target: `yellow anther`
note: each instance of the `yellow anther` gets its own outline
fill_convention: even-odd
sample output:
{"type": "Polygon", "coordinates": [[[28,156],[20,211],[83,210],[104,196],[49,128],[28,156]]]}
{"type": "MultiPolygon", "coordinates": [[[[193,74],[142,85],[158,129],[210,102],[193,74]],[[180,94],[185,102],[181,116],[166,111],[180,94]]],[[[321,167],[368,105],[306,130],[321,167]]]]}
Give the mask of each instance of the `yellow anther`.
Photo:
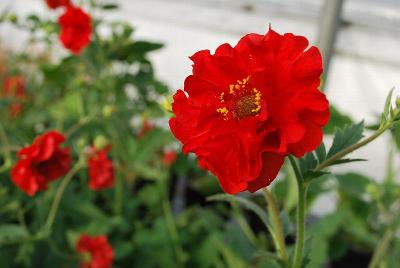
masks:
{"type": "Polygon", "coordinates": [[[236,84],[235,87],[235,89],[240,89],[240,85],[238,84],[236,84]]]}
{"type": "Polygon", "coordinates": [[[234,89],[235,85],[231,84],[229,87],[230,92],[229,90],[230,95],[231,94],[234,94],[235,93],[234,89]]]}
{"type": "Polygon", "coordinates": [[[217,108],[216,111],[219,113],[223,114],[225,116],[228,114],[229,110],[225,107],[221,108],[217,108]]]}

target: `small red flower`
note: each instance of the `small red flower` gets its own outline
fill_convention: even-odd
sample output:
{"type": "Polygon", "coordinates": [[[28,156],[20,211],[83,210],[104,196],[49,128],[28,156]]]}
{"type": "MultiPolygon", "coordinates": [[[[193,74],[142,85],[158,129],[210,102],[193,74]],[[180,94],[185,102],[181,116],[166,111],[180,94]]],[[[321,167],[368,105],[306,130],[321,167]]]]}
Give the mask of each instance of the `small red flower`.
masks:
{"type": "Polygon", "coordinates": [[[162,162],[165,166],[169,166],[175,162],[177,158],[177,153],[175,151],[169,150],[171,151],[167,151],[163,152],[162,162]]]}
{"type": "Polygon", "coordinates": [[[92,20],[90,16],[80,8],[71,5],[67,7],[65,12],[59,19],[59,24],[61,29],[59,37],[65,48],[69,49],[75,54],[79,54],[83,48],[85,48],[89,43],[92,30],[92,20]]]}
{"type": "Polygon", "coordinates": [[[243,37],[234,48],[226,43],[218,47],[213,56],[208,49],[197,52],[190,58],[194,62],[193,74],[187,77],[184,84],[184,90],[178,90],[174,97],[173,110],[175,116],[169,122],[172,133],[182,142],[184,153],[194,152],[198,157],[200,167],[207,169],[217,176],[224,191],[233,194],[246,190],[253,192],[270,184],[277,175],[286,155],[290,154],[300,157],[318,147],[322,140],[322,128],[329,120],[329,104],[324,94],[319,91],[320,77],[322,70],[322,60],[319,50],[313,46],[307,49],[309,44],[307,38],[289,33],[281,35],[270,29],[266,35],[250,34],[243,37]]]}
{"type": "Polygon", "coordinates": [[[46,0],[46,2],[49,8],[54,9],[65,6],[69,6],[70,4],[70,0],[46,0]]]}
{"type": "Polygon", "coordinates": [[[16,117],[20,114],[23,108],[23,106],[21,102],[22,101],[26,98],[25,86],[24,79],[20,76],[13,76],[6,78],[4,81],[3,87],[3,91],[0,95],[0,96],[7,97],[15,98],[16,100],[14,104],[13,102],[10,106],[10,110],[11,116],[15,118],[16,117]]]}
{"type": "Polygon", "coordinates": [[[112,161],[108,157],[107,155],[111,148],[112,147],[108,146],[100,150],[97,150],[93,148],[90,149],[95,152],[91,155],[88,160],[89,180],[89,188],[93,190],[101,190],[112,187],[114,184],[115,179],[114,174],[114,169],[112,161]]]}
{"type": "Polygon", "coordinates": [[[113,249],[109,243],[106,236],[97,236],[91,237],[85,234],[82,234],[76,245],[76,248],[79,253],[89,253],[90,257],[90,261],[82,261],[80,265],[81,268],[111,268],[114,255],[113,249]]]}
{"type": "Polygon", "coordinates": [[[61,148],[60,145],[65,139],[63,135],[55,131],[49,131],[35,138],[32,144],[20,150],[17,155],[20,159],[13,168],[11,172],[12,181],[23,191],[30,196],[35,195],[37,191],[42,191],[47,189],[48,183],[64,175],[70,170],[71,160],[70,150],[67,148],[61,148]]]}

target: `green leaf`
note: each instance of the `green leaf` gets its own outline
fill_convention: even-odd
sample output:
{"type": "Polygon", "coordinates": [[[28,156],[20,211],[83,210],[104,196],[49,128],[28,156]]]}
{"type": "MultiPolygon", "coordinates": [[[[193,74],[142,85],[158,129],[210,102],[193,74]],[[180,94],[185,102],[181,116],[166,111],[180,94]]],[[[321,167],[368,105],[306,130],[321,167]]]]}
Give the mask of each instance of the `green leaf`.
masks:
{"type": "Polygon", "coordinates": [[[329,259],[329,239],[337,233],[340,227],[345,221],[348,215],[347,210],[341,210],[331,214],[323,218],[318,222],[311,227],[309,233],[313,235],[310,244],[308,257],[310,262],[305,266],[308,268],[318,268],[323,266],[329,259]]]}
{"type": "Polygon", "coordinates": [[[133,43],[130,48],[134,53],[139,54],[144,54],[152,51],[157,50],[163,47],[163,44],[159,43],[144,41],[137,41],[133,43]]]}
{"type": "Polygon", "coordinates": [[[5,225],[0,225],[0,245],[11,243],[17,243],[21,242],[26,239],[29,238],[29,234],[27,230],[21,226],[20,225],[12,224],[3,224],[5,225]]]}
{"type": "Polygon", "coordinates": [[[387,122],[391,117],[392,106],[391,101],[392,103],[392,97],[394,89],[395,88],[392,88],[387,96],[384,107],[384,110],[381,116],[381,126],[387,122]]]}
{"type": "Polygon", "coordinates": [[[317,165],[318,164],[317,160],[314,155],[313,152],[309,152],[311,153],[307,153],[304,157],[299,160],[299,164],[301,172],[303,175],[308,171],[314,169],[317,165]]]}
{"type": "Polygon", "coordinates": [[[348,173],[340,175],[335,175],[339,184],[339,190],[351,196],[355,197],[360,198],[364,195],[366,187],[371,183],[373,182],[373,180],[367,177],[357,173],[348,173]]]}
{"type": "Polygon", "coordinates": [[[319,164],[326,160],[326,151],[325,144],[322,142],[321,144],[315,151],[318,161],[319,164]]]}
{"type": "Polygon", "coordinates": [[[120,7],[116,4],[106,4],[98,6],[102,9],[107,10],[117,9],[120,7]]]}
{"type": "Polygon", "coordinates": [[[349,159],[347,158],[345,159],[339,159],[332,163],[330,166],[344,164],[344,163],[355,162],[367,161],[369,160],[357,158],[353,159],[349,159]]]}
{"type": "Polygon", "coordinates": [[[331,147],[327,155],[327,159],[328,158],[332,156],[338,152],[347,148],[361,140],[363,136],[364,123],[362,120],[360,123],[351,125],[344,127],[344,129],[338,129],[335,133],[334,139],[331,147]]]}
{"type": "Polygon", "coordinates": [[[218,195],[214,195],[207,198],[207,201],[220,201],[233,202],[237,202],[242,205],[246,208],[254,212],[262,221],[269,230],[272,230],[266,212],[259,206],[255,203],[247,199],[240,197],[227,194],[216,194],[218,195]]]}

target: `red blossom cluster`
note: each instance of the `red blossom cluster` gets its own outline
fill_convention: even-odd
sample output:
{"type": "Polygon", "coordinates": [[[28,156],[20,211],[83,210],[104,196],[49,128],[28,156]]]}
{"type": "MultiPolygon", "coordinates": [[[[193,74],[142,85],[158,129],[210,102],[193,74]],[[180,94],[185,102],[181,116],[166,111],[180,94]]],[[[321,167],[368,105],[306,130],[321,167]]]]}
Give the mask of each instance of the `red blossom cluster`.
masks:
{"type": "Polygon", "coordinates": [[[109,188],[113,186],[115,180],[114,173],[114,169],[112,161],[108,157],[108,153],[112,147],[107,146],[104,148],[99,150],[93,147],[90,148],[90,156],[88,160],[89,182],[89,188],[93,190],[100,190],[109,188]]]}
{"type": "Polygon", "coordinates": [[[220,183],[225,192],[233,194],[246,190],[253,192],[270,184],[277,175],[284,161],[285,156],[289,154],[300,157],[318,147],[322,140],[322,128],[329,120],[329,104],[324,94],[319,91],[320,77],[323,69],[321,55],[316,47],[310,47],[307,38],[289,33],[281,35],[271,29],[265,35],[251,34],[244,36],[234,48],[228,44],[220,45],[212,55],[209,50],[199,51],[192,56],[193,66],[193,73],[185,79],[184,90],[178,90],[174,97],[173,110],[174,116],[169,122],[172,133],[182,142],[184,153],[194,152],[197,156],[200,167],[207,169],[217,176],[220,183]]]}
{"type": "Polygon", "coordinates": [[[106,236],[95,236],[91,237],[85,234],[82,234],[76,245],[76,248],[78,252],[83,254],[88,253],[89,255],[89,260],[85,260],[81,261],[80,268],[108,268],[112,267],[112,261],[114,256],[114,252],[106,236]]]}
{"type": "Polygon", "coordinates": [[[92,31],[92,17],[79,7],[73,5],[70,0],[46,0],[47,4],[51,9],[55,9],[60,7],[64,7],[65,9],[64,13],[60,16],[58,22],[60,26],[60,33],[59,38],[64,47],[70,50],[74,54],[80,54],[83,49],[90,43],[90,39],[92,31]]]}

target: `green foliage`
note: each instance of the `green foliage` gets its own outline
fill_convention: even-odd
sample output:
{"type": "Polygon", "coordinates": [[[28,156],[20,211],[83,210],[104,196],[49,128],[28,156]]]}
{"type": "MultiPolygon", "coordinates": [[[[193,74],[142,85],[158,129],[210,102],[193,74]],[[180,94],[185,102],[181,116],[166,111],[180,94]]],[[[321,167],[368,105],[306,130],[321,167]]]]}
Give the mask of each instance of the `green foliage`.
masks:
{"type": "Polygon", "coordinates": [[[335,133],[332,145],[327,154],[327,158],[331,157],[332,156],[336,153],[344,149],[345,149],[361,140],[363,136],[364,124],[363,120],[359,123],[355,124],[346,126],[342,129],[337,129],[335,133]]]}

